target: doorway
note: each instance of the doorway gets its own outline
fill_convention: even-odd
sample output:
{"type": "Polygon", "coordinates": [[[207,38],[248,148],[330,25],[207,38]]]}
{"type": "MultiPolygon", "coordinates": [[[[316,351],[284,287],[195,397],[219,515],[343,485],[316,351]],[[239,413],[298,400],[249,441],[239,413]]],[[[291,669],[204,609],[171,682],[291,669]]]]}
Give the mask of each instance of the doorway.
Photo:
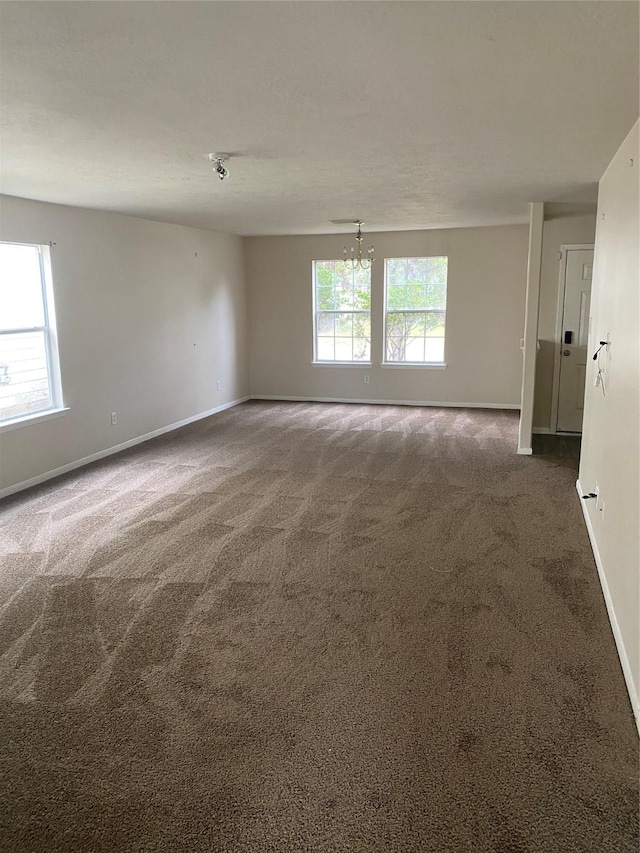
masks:
{"type": "Polygon", "coordinates": [[[556,346],[551,421],[557,434],[581,434],[582,428],[585,389],[593,259],[593,245],[562,245],[561,250],[556,331],[556,346]]]}

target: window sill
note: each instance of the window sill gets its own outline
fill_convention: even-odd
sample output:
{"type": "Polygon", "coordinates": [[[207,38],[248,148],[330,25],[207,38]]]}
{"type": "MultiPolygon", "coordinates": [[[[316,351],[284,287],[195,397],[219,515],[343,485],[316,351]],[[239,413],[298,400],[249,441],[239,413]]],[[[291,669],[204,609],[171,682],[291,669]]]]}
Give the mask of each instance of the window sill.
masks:
{"type": "Polygon", "coordinates": [[[315,367],[329,367],[370,368],[373,366],[373,362],[356,362],[320,361],[312,361],[311,365],[315,367]]]}
{"type": "Polygon", "coordinates": [[[50,409],[30,415],[27,415],[12,419],[0,424],[0,433],[8,432],[23,427],[33,424],[60,417],[67,413],[70,410],[69,407],[61,407],[63,408],[50,409]]]}
{"type": "Polygon", "coordinates": [[[416,369],[439,370],[443,370],[447,368],[447,364],[442,362],[426,363],[398,362],[392,362],[390,363],[386,362],[379,365],[384,369],[388,368],[395,369],[416,369]]]}

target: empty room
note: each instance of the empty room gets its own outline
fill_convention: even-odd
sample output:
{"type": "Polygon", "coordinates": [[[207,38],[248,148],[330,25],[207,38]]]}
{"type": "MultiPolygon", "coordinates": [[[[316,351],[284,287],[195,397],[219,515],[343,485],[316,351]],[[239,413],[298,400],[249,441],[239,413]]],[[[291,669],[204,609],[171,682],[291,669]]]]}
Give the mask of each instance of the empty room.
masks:
{"type": "Polygon", "coordinates": [[[638,742],[640,679],[639,2],[538,0],[141,2],[0,0],[0,853],[632,853],[638,850],[638,742]]]}

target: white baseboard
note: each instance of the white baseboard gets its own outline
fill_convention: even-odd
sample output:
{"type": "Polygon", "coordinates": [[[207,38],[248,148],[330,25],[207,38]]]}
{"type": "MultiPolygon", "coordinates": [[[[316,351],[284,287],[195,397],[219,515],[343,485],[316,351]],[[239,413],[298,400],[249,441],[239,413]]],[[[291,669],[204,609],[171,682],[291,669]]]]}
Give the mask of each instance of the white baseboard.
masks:
{"type": "Polygon", "coordinates": [[[257,395],[253,394],[250,399],[254,400],[333,403],[350,404],[368,404],[425,407],[477,408],[486,409],[498,409],[519,410],[521,404],[462,402],[417,401],[405,400],[379,399],[344,398],[299,396],[269,395],[257,395]]]}
{"type": "Polygon", "coordinates": [[[0,499],[40,484],[61,475],[132,447],[164,434],[180,428],[194,422],[205,418],[249,400],[248,396],[221,405],[212,409],[198,414],[143,435],[69,463],[25,481],[21,482],[0,490],[0,499]]]}
{"type": "Polygon", "coordinates": [[[580,481],[576,480],[576,485],[589,538],[596,564],[607,611],[619,658],[637,727],[640,735],[640,704],[634,683],[632,671],[630,666],[620,628],[617,620],[613,603],[608,586],[604,566],[599,551],[595,534],[586,504],[582,497],[585,493],[581,486],[580,481]]]}
{"type": "Polygon", "coordinates": [[[533,452],[531,447],[524,447],[518,446],[517,450],[517,454],[520,455],[532,455],[533,452]]]}

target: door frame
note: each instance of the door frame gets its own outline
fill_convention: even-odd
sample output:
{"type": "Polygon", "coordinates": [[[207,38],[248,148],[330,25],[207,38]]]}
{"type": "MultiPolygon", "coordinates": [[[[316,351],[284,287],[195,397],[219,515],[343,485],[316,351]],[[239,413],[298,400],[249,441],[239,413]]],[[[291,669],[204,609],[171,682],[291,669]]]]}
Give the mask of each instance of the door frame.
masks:
{"type": "MultiPolygon", "coordinates": [[[[556,313],[556,320],[552,394],[550,424],[550,434],[558,434],[557,427],[560,381],[560,376],[562,341],[562,329],[564,309],[564,302],[566,283],[566,273],[568,252],[572,250],[594,250],[594,243],[589,244],[562,244],[560,248],[561,253],[556,313]]],[[[582,434],[562,431],[562,435],[577,435],[582,434]]]]}

